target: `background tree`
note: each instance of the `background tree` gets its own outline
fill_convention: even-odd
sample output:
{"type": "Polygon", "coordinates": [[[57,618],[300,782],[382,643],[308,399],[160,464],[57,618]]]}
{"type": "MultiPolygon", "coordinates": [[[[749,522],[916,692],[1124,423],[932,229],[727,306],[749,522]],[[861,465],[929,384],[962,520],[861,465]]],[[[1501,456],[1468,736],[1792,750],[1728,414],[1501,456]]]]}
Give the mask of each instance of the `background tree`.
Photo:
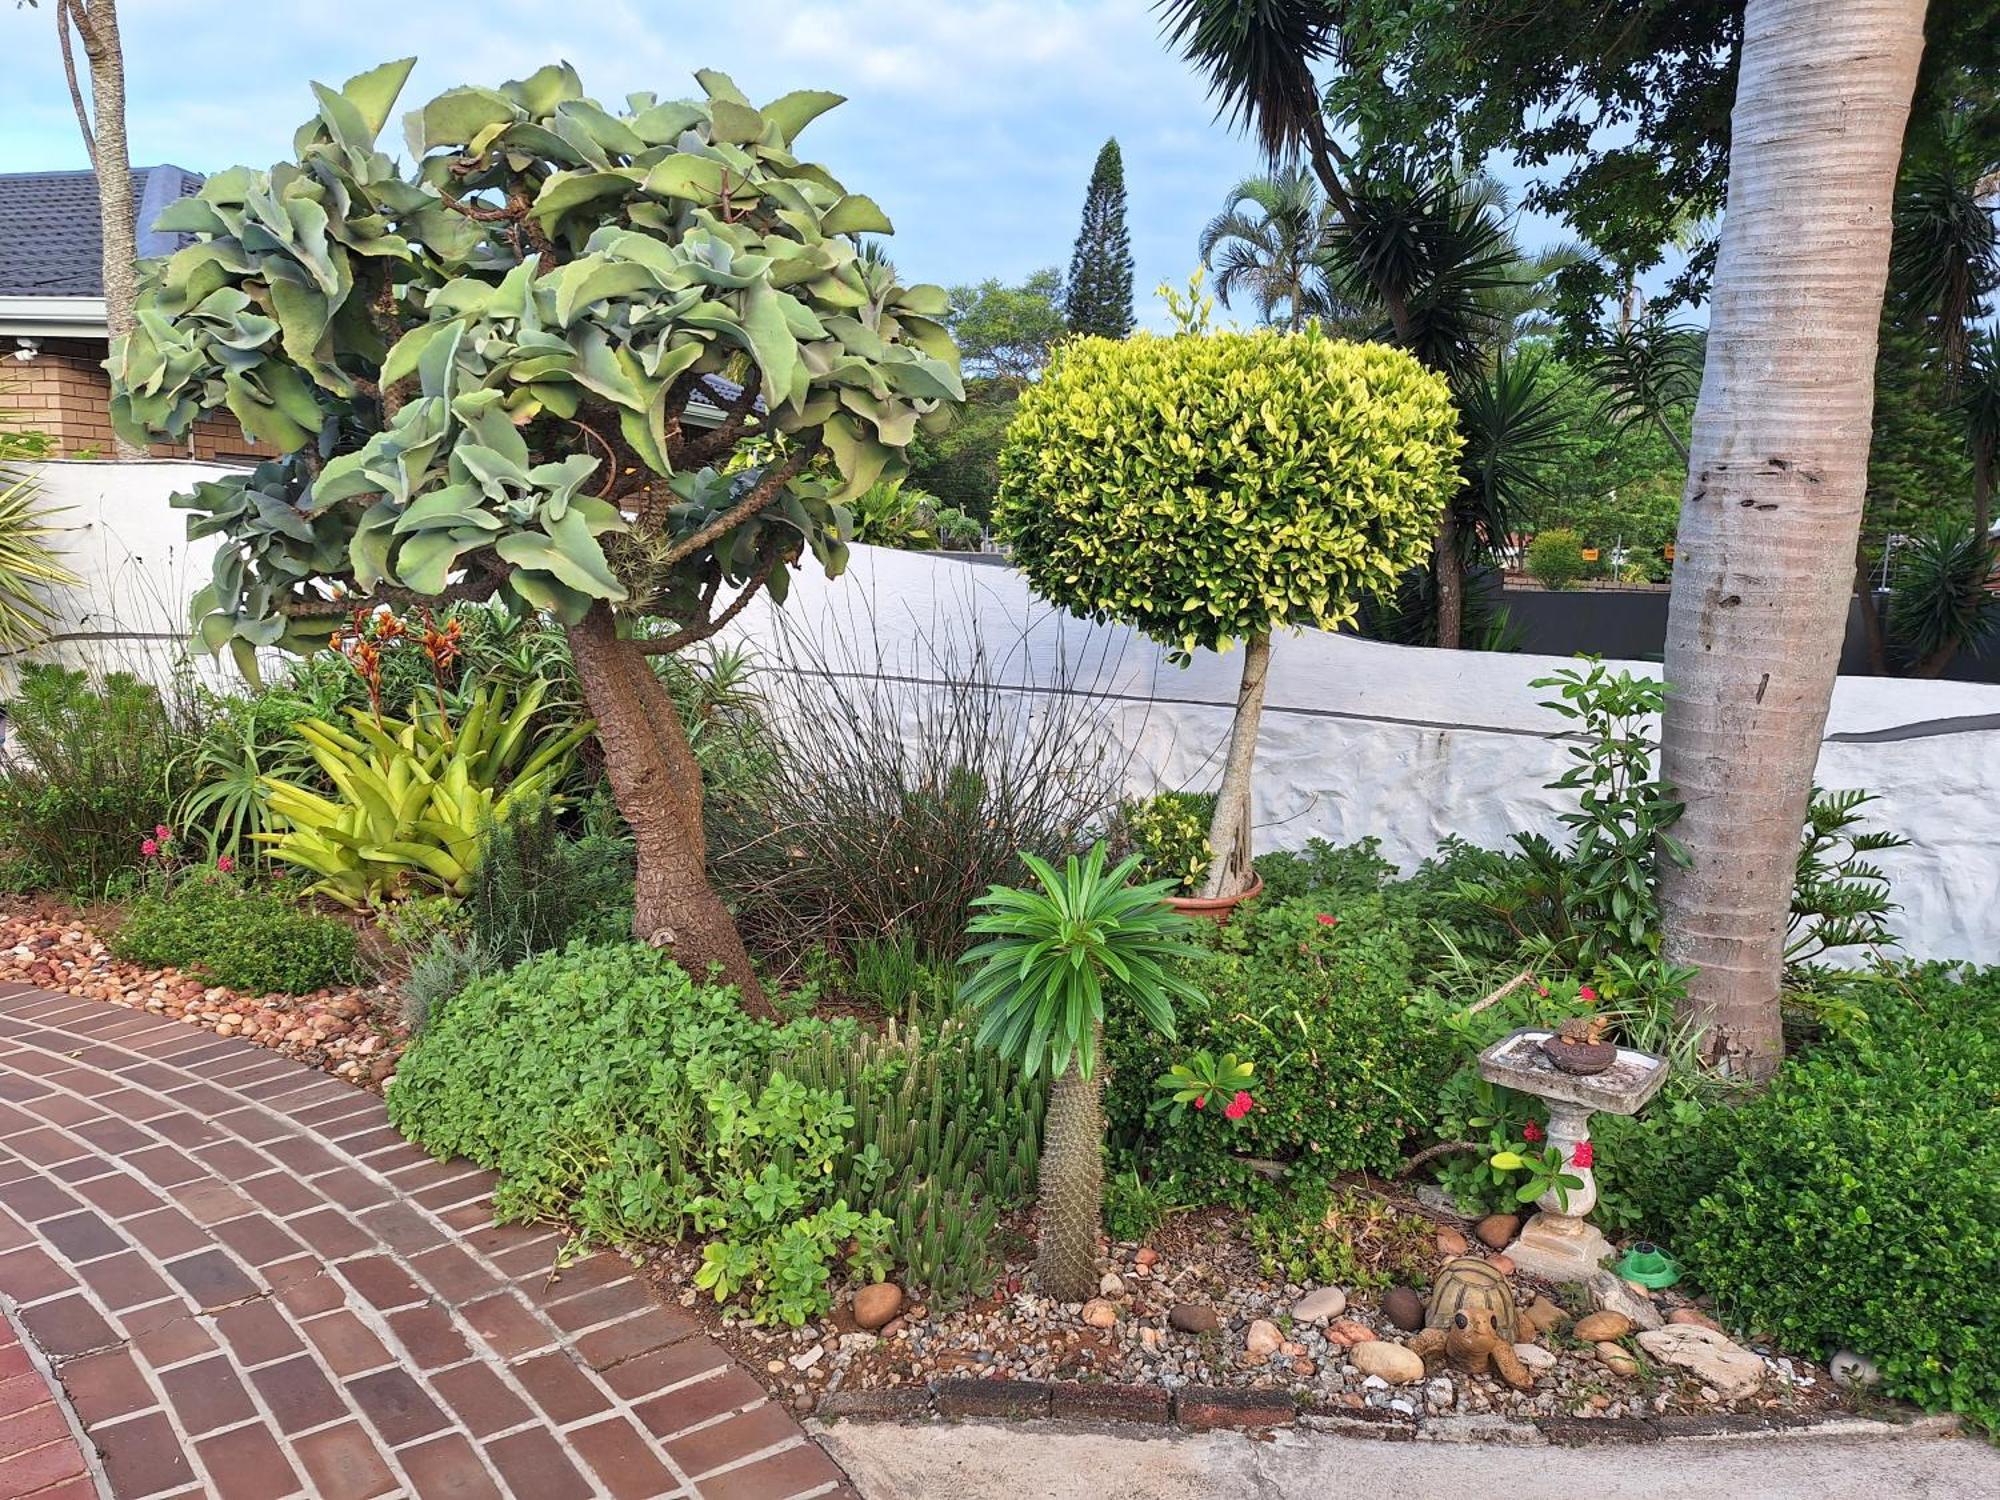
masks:
{"type": "Polygon", "coordinates": [[[1778,995],[1796,859],[1841,646],[1865,487],[1878,323],[1888,271],[1890,211],[1923,35],[1924,0],[1750,0],[1731,135],[1730,179],[1666,641],[1663,773],[1688,806],[1682,833],[1693,863],[1663,862],[1664,957],[1696,969],[1687,998],[1713,1057],[1736,1074],[1767,1077],[1783,1054],[1778,995]]]}
{"type": "Polygon", "coordinates": [[[1341,321],[1348,312],[1329,284],[1326,265],[1328,210],[1313,178],[1302,171],[1292,170],[1242,179],[1228,193],[1223,210],[1203,228],[1197,247],[1202,265],[1212,274],[1215,293],[1226,308],[1245,300],[1260,321],[1299,331],[1307,321],[1341,321]]]}
{"type": "Polygon", "coordinates": [[[1092,172],[1070,266],[1065,303],[1067,330],[1079,334],[1122,339],[1133,329],[1133,261],[1126,221],[1126,194],[1121,150],[1113,137],[1102,146],[1092,172]]]}
{"type": "Polygon", "coordinates": [[[699,972],[717,964],[755,1009],[763,996],[733,923],[705,878],[701,772],[651,659],[713,636],[760,592],[782,601],[792,569],[809,553],[832,574],[845,564],[843,500],[896,473],[915,429],[961,395],[942,288],[900,286],[886,266],[857,256],[855,237],[891,232],[877,205],[793,153],[795,136],[840,96],[799,90],[757,108],[721,73],[701,72],[702,100],[633,95],[623,115],[592,102],[567,64],[497,88],[456,87],[405,117],[412,167],[404,172],[374,145],[413,63],[403,59],[317,93],[320,110],[294,137],[298,161],[219,173],[160,220],[194,242],[146,271],[139,323],[112,347],[113,416],[123,432],[183,437],[201,415],[225,407],[279,458],[183,495],[192,537],[220,536],[211,581],[194,602],[199,639],[253,671],[258,648],[313,649],[357,605],[493,598],[561,621],[637,854],[635,931],[699,972]],[[719,427],[694,426],[690,405],[703,397],[723,408],[719,427]]]}
{"type": "Polygon", "coordinates": [[[1047,363],[1055,346],[1068,334],[1060,273],[1052,267],[1035,272],[1015,286],[996,278],[951,288],[944,320],[958,346],[965,370],[970,376],[1001,381],[1016,388],[1033,378],[1047,363]]]}
{"type": "Polygon", "coordinates": [[[1251,775],[1274,629],[1298,624],[1333,629],[1352,622],[1364,597],[1383,593],[1428,553],[1438,511],[1453,487],[1460,439],[1445,383],[1398,350],[1334,342],[1313,327],[1302,333],[1140,334],[1121,342],[1087,338],[1066,344],[1022,401],[1001,457],[1002,486],[995,522],[1036,591],[1082,616],[1130,624],[1181,653],[1245,644],[1238,701],[1210,834],[1214,859],[1202,895],[1236,895],[1251,881],[1251,775]]]}

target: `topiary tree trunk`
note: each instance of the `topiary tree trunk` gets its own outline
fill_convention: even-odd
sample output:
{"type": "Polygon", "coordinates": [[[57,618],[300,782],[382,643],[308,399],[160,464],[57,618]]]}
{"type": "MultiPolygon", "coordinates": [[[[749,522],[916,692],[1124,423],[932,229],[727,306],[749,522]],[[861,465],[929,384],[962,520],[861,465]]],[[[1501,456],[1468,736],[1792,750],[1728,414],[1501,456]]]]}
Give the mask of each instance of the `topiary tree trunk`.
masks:
{"type": "Polygon", "coordinates": [[[1082,1302],[1097,1294],[1098,1239],[1102,1222],[1103,1165],[1102,1068],[1085,1078],[1074,1062],[1052,1085],[1046,1116],[1038,1186],[1040,1216],[1036,1271],[1044,1294],[1060,1302],[1082,1302]]]}
{"type": "Polygon", "coordinates": [[[1247,889],[1252,875],[1252,779],[1271,652],[1271,636],[1267,630],[1248,638],[1224,772],[1209,836],[1213,860],[1200,894],[1211,899],[1247,889]]]}

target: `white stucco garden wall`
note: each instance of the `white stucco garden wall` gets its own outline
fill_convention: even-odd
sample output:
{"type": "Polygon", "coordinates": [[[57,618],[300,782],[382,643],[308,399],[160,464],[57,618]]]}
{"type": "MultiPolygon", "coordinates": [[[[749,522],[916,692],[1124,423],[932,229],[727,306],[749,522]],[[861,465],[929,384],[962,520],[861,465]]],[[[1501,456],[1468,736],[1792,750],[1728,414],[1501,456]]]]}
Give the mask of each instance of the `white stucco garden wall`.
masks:
{"type": "MultiPolygon", "coordinates": [[[[1258,847],[1297,847],[1316,835],[1339,843],[1375,835],[1387,856],[1411,868],[1449,834],[1497,848],[1517,829],[1555,830],[1559,797],[1542,789],[1566,763],[1556,721],[1531,681],[1567,664],[1564,658],[1419,650],[1308,631],[1276,640],[1258,760],[1258,847]]],[[[972,629],[998,662],[998,678],[1039,697],[1058,685],[1105,695],[1132,792],[1213,784],[1232,710],[1240,658],[1201,653],[1184,669],[1134,632],[1072,620],[1034,598],[1019,575],[999,566],[856,546],[848,575],[830,582],[809,568],[797,574],[782,628],[864,645],[854,652],[901,676],[934,681],[939,667],[930,645],[942,628],[964,638],[972,629]]],[[[1911,847],[1882,856],[1903,907],[1895,925],[1913,955],[2000,960],[2000,686],[1844,677],[1837,686],[1818,772],[1822,786],[1877,791],[1876,821],[1913,839],[1911,847]]],[[[226,471],[210,464],[163,462],[41,464],[44,502],[64,508],[65,557],[86,584],[67,599],[57,655],[76,663],[168,674],[185,658],[186,600],[208,573],[209,547],[185,541],[185,514],[168,508],[167,495],[226,471]]],[[[763,599],[740,619],[735,633],[778,659],[781,628],[763,599]]]]}
{"type": "MultiPolygon", "coordinates": [[[[1310,631],[1276,639],[1257,760],[1257,838],[1259,849],[1377,836],[1386,857],[1412,868],[1449,834],[1497,848],[1517,829],[1557,833],[1560,796],[1542,789],[1567,763],[1557,720],[1530,682],[1572,663],[1563,658],[1411,649],[1310,631]]],[[[1002,678],[1034,693],[1061,683],[1060,659],[1089,664],[1068,686],[1117,696],[1113,721],[1131,754],[1130,790],[1213,787],[1232,712],[1241,657],[1202,652],[1184,669],[1133,631],[1078,622],[1037,601],[1011,569],[858,546],[848,574],[831,583],[810,570],[797,575],[782,626],[825,640],[862,640],[893,674],[921,678],[933,673],[927,642],[955,620],[977,621],[979,638],[997,652],[1015,651],[1002,678]]],[[[1817,776],[1829,788],[1864,787],[1882,795],[1872,809],[1879,824],[1909,835],[1912,846],[1880,856],[1903,906],[1895,925],[1910,954],[2000,959],[2000,686],[1843,677],[1837,686],[1817,776]]],[[[740,636],[782,652],[781,629],[762,600],[744,616],[740,636]]],[[[1658,673],[1657,665],[1626,663],[1635,671],[1658,673]]]]}

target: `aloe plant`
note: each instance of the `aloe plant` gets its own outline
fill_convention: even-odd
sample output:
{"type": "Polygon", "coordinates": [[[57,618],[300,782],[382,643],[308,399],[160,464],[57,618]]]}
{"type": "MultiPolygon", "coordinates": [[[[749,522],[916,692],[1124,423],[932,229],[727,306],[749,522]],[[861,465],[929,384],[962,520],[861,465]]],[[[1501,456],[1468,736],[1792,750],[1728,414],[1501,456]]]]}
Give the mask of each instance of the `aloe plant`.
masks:
{"type": "Polygon", "coordinates": [[[296,732],[339,794],[332,799],[287,781],[263,778],[270,811],[289,827],[251,835],[279,859],[320,876],[310,889],[351,907],[377,904],[415,885],[465,895],[469,889],[482,829],[502,821],[517,803],[530,799],[560,800],[553,793],[577,744],[595,729],[590,720],[557,732],[535,727],[547,684],[537,681],[509,711],[502,694],[489,688],[477,691],[463,722],[455,726],[436,710],[421,709],[412,720],[376,719],[365,710],[351,709],[352,733],[319,718],[304,721],[296,732]]]}

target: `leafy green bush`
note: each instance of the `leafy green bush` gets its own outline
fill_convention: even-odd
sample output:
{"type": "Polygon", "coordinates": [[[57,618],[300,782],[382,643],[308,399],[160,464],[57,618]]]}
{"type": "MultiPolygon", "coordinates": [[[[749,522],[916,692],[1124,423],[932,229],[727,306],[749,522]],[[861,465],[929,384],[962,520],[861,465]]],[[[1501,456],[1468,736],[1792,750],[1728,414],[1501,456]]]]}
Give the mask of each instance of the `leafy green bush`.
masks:
{"type": "Polygon", "coordinates": [[[1527,572],[1546,588],[1552,590],[1567,590],[1589,573],[1589,566],[1582,557],[1583,540],[1575,531],[1562,527],[1541,530],[1527,546],[1524,562],[1527,572]]]}
{"type": "Polygon", "coordinates": [[[428,1025],[404,1056],[390,1100],[391,1119],[411,1140],[440,1157],[460,1154],[500,1172],[495,1211],[503,1218],[566,1223],[587,1238],[623,1244],[713,1234],[701,1275],[719,1300],[744,1295],[754,1317],[798,1323],[830,1306],[832,1264],[872,1276],[890,1258],[911,1268],[913,1280],[964,1290],[989,1268],[997,1206],[1017,1201],[1034,1175],[1040,1097],[993,1058],[974,1052],[962,1025],[932,1040],[898,1033],[863,1039],[852,1023],[800,1020],[781,1027],[746,1016],[731,989],[698,984],[662,953],[639,944],[574,945],[475,982],[434,1006],[428,1025]]]}
{"type": "Polygon", "coordinates": [[[358,971],[355,932],[347,923],[302,909],[294,899],[279,893],[247,891],[226,877],[205,874],[182,879],[164,891],[141,894],[108,939],[115,956],[151,967],[173,967],[202,974],[217,984],[243,992],[304,994],[355,980],[358,971]]]}
{"type": "Polygon", "coordinates": [[[1379,854],[1380,840],[1370,836],[1351,845],[1337,846],[1315,837],[1301,850],[1275,852],[1258,857],[1254,866],[1264,882],[1264,900],[1276,902],[1310,894],[1329,905],[1357,896],[1375,893],[1395,877],[1396,867],[1379,854]]]}
{"type": "Polygon", "coordinates": [[[472,938],[486,961],[501,968],[576,940],[608,943],[630,935],[633,877],[630,846],[596,834],[574,839],[559,829],[554,805],[548,798],[525,798],[511,804],[501,819],[482,830],[467,901],[472,938]]]}
{"type": "Polygon", "coordinates": [[[18,888],[48,887],[81,895],[101,895],[115,875],[139,865],[142,842],[167,813],[167,771],[184,742],[185,731],[173,709],[157,689],[124,671],[95,678],[80,670],[39,663],[22,668],[16,697],[4,707],[12,744],[0,769],[0,849],[13,856],[9,880],[18,888]]]}
{"type": "Polygon", "coordinates": [[[1127,800],[1118,807],[1111,843],[1118,855],[1138,854],[1143,879],[1171,881],[1176,895],[1189,895],[1199,889],[1207,874],[1214,855],[1207,836],[1217,800],[1214,795],[1165,790],[1145,799],[1127,800]]]}
{"type": "Polygon", "coordinates": [[[2000,1279],[2000,991],[2000,968],[1969,972],[1935,964],[1883,971],[1866,983],[1868,1024],[1785,1064],[1767,1091],[1735,1110],[1710,1112],[1706,1170],[1689,1171],[1656,1206],[1663,1220],[1679,1222],[1677,1245],[1687,1269],[1715,1296],[1720,1309],[1745,1326],[1770,1330],[1784,1345],[1827,1352],[1850,1347],[1878,1361],[1887,1392],[2000,1429],[2000,1279]]]}
{"type": "Polygon", "coordinates": [[[1315,1183],[1252,1214],[1246,1232],[1263,1274],[1301,1285],[1335,1285],[1347,1288],[1382,1288],[1394,1284],[1427,1285],[1437,1260],[1435,1225],[1421,1215],[1398,1210],[1373,1194],[1315,1183]]]}
{"type": "Polygon", "coordinates": [[[1311,897],[1253,903],[1215,936],[1215,949],[1187,966],[1186,973],[1203,997],[1176,1005],[1178,1043],[1163,1042],[1134,1016],[1113,1008],[1106,1048],[1119,1062],[1106,1095],[1116,1145],[1158,1180],[1212,1200],[1241,1201],[1262,1197],[1271,1183],[1248,1158],[1277,1161],[1291,1187],[1357,1170],[1386,1171],[1401,1163],[1405,1139],[1429,1124],[1438,1088],[1460,1063],[1452,1040],[1430,1022],[1410,926],[1378,893],[1332,906],[1311,897]],[[1233,1054],[1255,1062],[1254,1108],[1228,1124],[1213,1111],[1159,1111],[1153,1080],[1194,1049],[1233,1054]]]}

